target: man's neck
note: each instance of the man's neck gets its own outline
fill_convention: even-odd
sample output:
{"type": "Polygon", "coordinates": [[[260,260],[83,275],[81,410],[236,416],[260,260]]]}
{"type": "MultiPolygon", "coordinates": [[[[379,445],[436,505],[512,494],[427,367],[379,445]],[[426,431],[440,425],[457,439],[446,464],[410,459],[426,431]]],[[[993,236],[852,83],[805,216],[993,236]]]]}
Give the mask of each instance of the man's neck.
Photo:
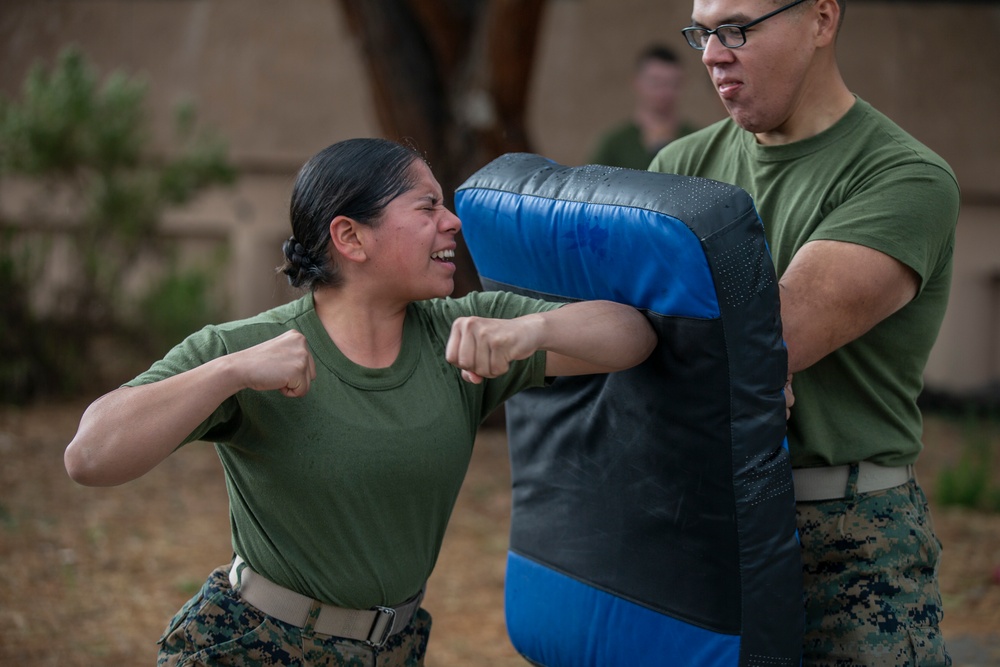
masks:
{"type": "Polygon", "coordinates": [[[800,141],[817,135],[833,126],[850,110],[856,100],[840,76],[839,71],[834,70],[827,80],[820,82],[816,85],[803,88],[799,103],[785,122],[771,131],[755,133],[757,143],[764,145],[780,145],[800,141]]]}

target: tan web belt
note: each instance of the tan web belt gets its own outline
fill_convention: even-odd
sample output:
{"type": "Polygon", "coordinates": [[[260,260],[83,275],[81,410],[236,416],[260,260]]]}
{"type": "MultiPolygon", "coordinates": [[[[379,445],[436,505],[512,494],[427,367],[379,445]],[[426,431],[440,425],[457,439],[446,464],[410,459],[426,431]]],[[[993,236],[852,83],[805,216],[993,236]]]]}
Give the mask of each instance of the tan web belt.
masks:
{"type": "MultiPolygon", "coordinates": [[[[796,502],[805,502],[846,498],[848,494],[847,488],[852,464],[847,465],[804,468],[795,468],[792,472],[796,502]]],[[[867,493],[896,487],[906,483],[914,477],[913,465],[893,467],[882,466],[866,461],[856,464],[859,468],[856,486],[856,493],[867,493]]]]}
{"type": "MultiPolygon", "coordinates": [[[[409,625],[420,605],[423,595],[423,589],[417,595],[395,607],[376,607],[366,610],[346,609],[329,604],[321,603],[319,615],[313,627],[315,633],[363,641],[372,646],[381,646],[393,635],[401,631],[409,625]]],[[[231,585],[241,598],[269,616],[300,628],[305,627],[311,610],[316,601],[306,596],[278,585],[250,569],[242,558],[237,555],[234,560],[229,575],[231,585]]]]}

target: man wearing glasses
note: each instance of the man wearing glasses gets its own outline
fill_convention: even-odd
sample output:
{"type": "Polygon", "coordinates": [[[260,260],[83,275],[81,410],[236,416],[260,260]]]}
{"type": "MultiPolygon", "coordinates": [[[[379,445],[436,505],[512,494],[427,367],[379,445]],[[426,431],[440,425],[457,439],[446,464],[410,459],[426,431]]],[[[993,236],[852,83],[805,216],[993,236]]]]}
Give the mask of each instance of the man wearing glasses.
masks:
{"type": "Polygon", "coordinates": [[[650,170],[704,177],[739,185],[755,199],[780,281],[781,313],[796,401],[788,425],[806,594],[804,665],[951,665],[940,633],[941,601],[937,580],[940,545],[932,529],[924,495],[911,472],[921,446],[921,416],[916,404],[925,364],[943,318],[949,290],[960,191],[948,164],[847,89],[834,56],[845,0],[798,0],[782,6],[768,0],[694,0],[691,26],[682,31],[690,47],[697,49],[730,118],[666,146],[653,161],[650,170]]]}

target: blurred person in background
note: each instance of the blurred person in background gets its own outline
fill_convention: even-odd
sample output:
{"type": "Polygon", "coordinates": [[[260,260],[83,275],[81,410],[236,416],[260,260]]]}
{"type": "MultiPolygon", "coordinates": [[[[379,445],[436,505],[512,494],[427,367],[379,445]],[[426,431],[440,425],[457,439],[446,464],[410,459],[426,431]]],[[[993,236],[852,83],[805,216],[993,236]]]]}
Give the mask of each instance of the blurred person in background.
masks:
{"type": "Polygon", "coordinates": [[[683,82],[683,69],[675,52],[663,45],[653,44],[644,49],[637,58],[632,78],[632,88],[634,96],[634,108],[630,119],[614,127],[601,136],[588,159],[588,163],[645,170],[659,150],[675,139],[690,133],[697,128],[679,117],[677,108],[683,82]]]}

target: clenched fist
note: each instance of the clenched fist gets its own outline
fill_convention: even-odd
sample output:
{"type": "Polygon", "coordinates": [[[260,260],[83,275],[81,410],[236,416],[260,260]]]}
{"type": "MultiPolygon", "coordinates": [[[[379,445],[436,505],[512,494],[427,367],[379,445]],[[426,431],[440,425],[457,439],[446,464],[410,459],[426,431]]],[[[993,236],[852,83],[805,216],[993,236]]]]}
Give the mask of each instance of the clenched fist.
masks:
{"type": "Polygon", "coordinates": [[[277,337],[228,356],[231,363],[237,364],[244,386],[258,391],[279,390],[284,395],[290,397],[299,397],[305,395],[316,376],[315,363],[305,336],[297,330],[291,330],[277,337]]]}

